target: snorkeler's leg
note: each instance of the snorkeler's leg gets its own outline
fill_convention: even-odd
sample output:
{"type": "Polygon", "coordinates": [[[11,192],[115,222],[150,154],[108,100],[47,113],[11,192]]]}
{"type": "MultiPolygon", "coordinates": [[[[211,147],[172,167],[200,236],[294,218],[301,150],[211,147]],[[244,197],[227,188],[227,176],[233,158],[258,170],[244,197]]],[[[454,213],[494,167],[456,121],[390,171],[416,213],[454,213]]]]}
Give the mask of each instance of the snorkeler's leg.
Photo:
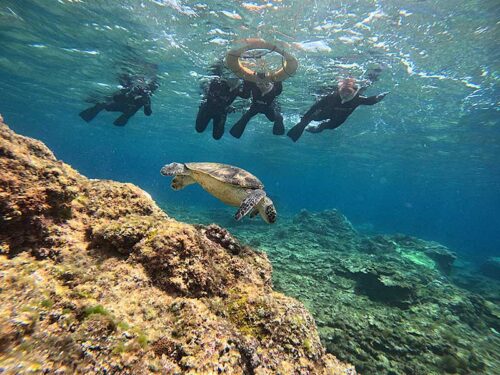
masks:
{"type": "Polygon", "coordinates": [[[280,108],[278,104],[274,103],[268,107],[264,113],[269,120],[274,122],[273,129],[273,134],[276,135],[283,135],[285,132],[285,130],[283,122],[283,117],[280,112],[280,108]]]}
{"type": "Polygon", "coordinates": [[[118,103],[113,101],[109,101],[111,102],[106,103],[104,107],[105,110],[109,112],[124,112],[124,106],[122,103],[118,103]]]}
{"type": "Polygon", "coordinates": [[[282,113],[277,113],[275,117],[275,119],[273,127],[273,134],[276,135],[283,135],[285,132],[285,128],[283,122],[283,116],[280,114],[282,113]]]}
{"type": "Polygon", "coordinates": [[[252,105],[249,110],[236,122],[230,130],[230,134],[232,135],[236,138],[240,138],[244,131],[246,126],[251,118],[257,114],[258,112],[252,105]]]}
{"type": "Polygon", "coordinates": [[[340,126],[343,122],[336,121],[332,119],[327,121],[323,122],[316,126],[310,126],[305,129],[307,132],[312,133],[319,133],[327,129],[334,129],[340,126]]]}
{"type": "Polygon", "coordinates": [[[147,102],[144,106],[144,114],[147,116],[151,116],[152,112],[152,110],[150,102],[149,101],[149,105],[147,102]]]}
{"type": "Polygon", "coordinates": [[[95,118],[105,107],[105,104],[99,103],[79,113],[79,115],[84,121],[89,122],[95,118]]]}
{"type": "Polygon", "coordinates": [[[119,117],[113,122],[114,125],[119,126],[124,126],[133,115],[142,107],[138,106],[135,106],[137,107],[132,107],[128,109],[119,117]]]}
{"type": "Polygon", "coordinates": [[[305,130],[310,133],[319,133],[326,129],[328,129],[327,123],[331,122],[329,121],[321,123],[319,125],[313,126],[308,126],[305,130]]]}
{"type": "Polygon", "coordinates": [[[200,133],[202,132],[207,128],[208,124],[212,118],[212,116],[206,105],[201,105],[198,112],[196,120],[196,125],[195,127],[197,132],[200,133]]]}
{"type": "Polygon", "coordinates": [[[126,124],[130,118],[130,116],[126,113],[124,113],[116,119],[113,123],[114,125],[118,126],[122,126],[126,125],[126,124]]]}
{"type": "Polygon", "coordinates": [[[226,116],[228,116],[224,113],[221,113],[214,116],[213,121],[213,138],[217,140],[221,138],[224,133],[224,128],[226,120],[226,116]]]}

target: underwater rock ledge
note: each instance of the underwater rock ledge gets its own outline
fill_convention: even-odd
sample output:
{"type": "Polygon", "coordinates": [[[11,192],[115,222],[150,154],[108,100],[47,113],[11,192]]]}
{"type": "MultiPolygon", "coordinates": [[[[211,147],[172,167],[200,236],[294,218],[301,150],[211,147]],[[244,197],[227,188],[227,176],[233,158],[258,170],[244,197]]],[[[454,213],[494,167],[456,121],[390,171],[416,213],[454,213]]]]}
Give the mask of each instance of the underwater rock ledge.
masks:
{"type": "Polygon", "coordinates": [[[313,318],[300,302],[272,290],[271,266],[266,256],[238,243],[226,230],[217,226],[195,226],[176,221],[160,210],[148,194],[131,184],[88,179],[57,159],[42,142],[14,134],[0,117],[0,297],[0,373],[92,373],[137,374],[156,372],[174,374],[356,374],[352,366],[340,362],[322,347],[313,318]]]}

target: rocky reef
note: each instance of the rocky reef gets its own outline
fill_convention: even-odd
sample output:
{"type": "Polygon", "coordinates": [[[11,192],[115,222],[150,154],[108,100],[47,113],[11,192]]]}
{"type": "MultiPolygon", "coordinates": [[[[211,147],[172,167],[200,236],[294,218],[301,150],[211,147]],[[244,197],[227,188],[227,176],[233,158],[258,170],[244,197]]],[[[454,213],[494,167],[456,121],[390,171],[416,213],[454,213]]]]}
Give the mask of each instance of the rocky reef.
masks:
{"type": "Polygon", "coordinates": [[[313,318],[299,301],[272,290],[271,266],[266,255],[240,243],[226,230],[218,226],[189,225],[172,219],[154,203],[148,194],[131,184],[87,179],[69,166],[57,160],[48,148],[38,141],[17,135],[0,120],[0,351],[0,373],[112,374],[142,374],[154,372],[174,374],[355,374],[354,366],[340,362],[322,346],[313,318]]]}
{"type": "MultiPolygon", "coordinates": [[[[360,234],[342,214],[335,209],[313,214],[304,210],[295,216],[282,218],[274,228],[250,222],[235,225],[231,230],[241,240],[265,251],[272,262],[274,284],[277,289],[302,301],[312,313],[318,325],[321,338],[330,353],[355,365],[357,370],[364,374],[391,375],[402,374],[413,375],[446,374],[495,374],[500,367],[500,283],[493,278],[487,278],[477,272],[464,272],[461,259],[447,248],[437,243],[399,234],[367,236],[360,234]]],[[[494,258],[483,265],[480,272],[492,276],[497,276],[494,258]]]]}

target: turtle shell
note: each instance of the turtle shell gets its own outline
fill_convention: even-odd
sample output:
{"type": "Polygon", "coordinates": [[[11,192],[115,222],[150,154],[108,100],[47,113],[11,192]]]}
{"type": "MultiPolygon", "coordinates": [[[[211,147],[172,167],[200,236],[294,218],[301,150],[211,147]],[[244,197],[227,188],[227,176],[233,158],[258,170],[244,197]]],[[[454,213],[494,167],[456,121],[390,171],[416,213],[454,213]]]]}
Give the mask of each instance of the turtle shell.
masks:
{"type": "Polygon", "coordinates": [[[265,187],[259,179],[247,171],[237,167],[225,164],[205,162],[200,163],[187,163],[185,164],[187,168],[193,171],[204,173],[222,182],[246,188],[257,189],[262,189],[265,187]]]}

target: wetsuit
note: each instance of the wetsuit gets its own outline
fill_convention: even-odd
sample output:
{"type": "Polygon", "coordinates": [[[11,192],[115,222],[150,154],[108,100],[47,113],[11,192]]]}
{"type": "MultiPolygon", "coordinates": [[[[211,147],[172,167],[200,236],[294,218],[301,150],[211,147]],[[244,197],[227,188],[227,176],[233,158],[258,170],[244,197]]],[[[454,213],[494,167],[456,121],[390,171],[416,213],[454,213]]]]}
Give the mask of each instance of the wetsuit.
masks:
{"type": "Polygon", "coordinates": [[[273,134],[278,135],[284,134],[283,117],[280,112],[280,107],[276,99],[282,92],[282,82],[277,82],[273,84],[273,88],[267,93],[263,95],[261,91],[254,82],[245,81],[242,89],[240,93],[241,97],[246,99],[252,97],[252,102],[250,107],[246,113],[234,124],[230,131],[233,136],[237,138],[240,138],[244,131],[246,126],[251,118],[260,113],[264,114],[269,120],[274,122],[273,130],[273,134]]]}
{"type": "Polygon", "coordinates": [[[217,140],[221,138],[224,132],[224,128],[229,107],[238,95],[238,88],[234,88],[232,89],[226,80],[219,77],[216,77],[210,83],[206,95],[200,106],[196,120],[196,131],[201,133],[206,129],[210,121],[213,120],[213,138],[217,140]]]}
{"type": "Polygon", "coordinates": [[[334,129],[343,124],[356,108],[360,105],[373,105],[379,102],[385,97],[386,93],[375,96],[365,97],[358,94],[350,101],[343,103],[342,104],[340,94],[337,91],[324,97],[318,101],[305,113],[300,122],[288,131],[287,135],[295,142],[299,139],[307,125],[312,121],[318,121],[327,120],[315,127],[306,129],[308,132],[317,133],[321,132],[326,129],[334,129]]]}
{"type": "Polygon", "coordinates": [[[124,126],[128,121],[140,108],[144,107],[144,114],[149,117],[152,113],[151,102],[151,95],[159,86],[155,80],[147,82],[140,80],[134,81],[121,77],[120,80],[124,88],[117,92],[107,101],[103,103],[98,103],[92,107],[83,111],[79,114],[87,123],[95,118],[100,111],[104,110],[112,112],[122,112],[122,114],[112,124],[119,126],[124,126]]]}

